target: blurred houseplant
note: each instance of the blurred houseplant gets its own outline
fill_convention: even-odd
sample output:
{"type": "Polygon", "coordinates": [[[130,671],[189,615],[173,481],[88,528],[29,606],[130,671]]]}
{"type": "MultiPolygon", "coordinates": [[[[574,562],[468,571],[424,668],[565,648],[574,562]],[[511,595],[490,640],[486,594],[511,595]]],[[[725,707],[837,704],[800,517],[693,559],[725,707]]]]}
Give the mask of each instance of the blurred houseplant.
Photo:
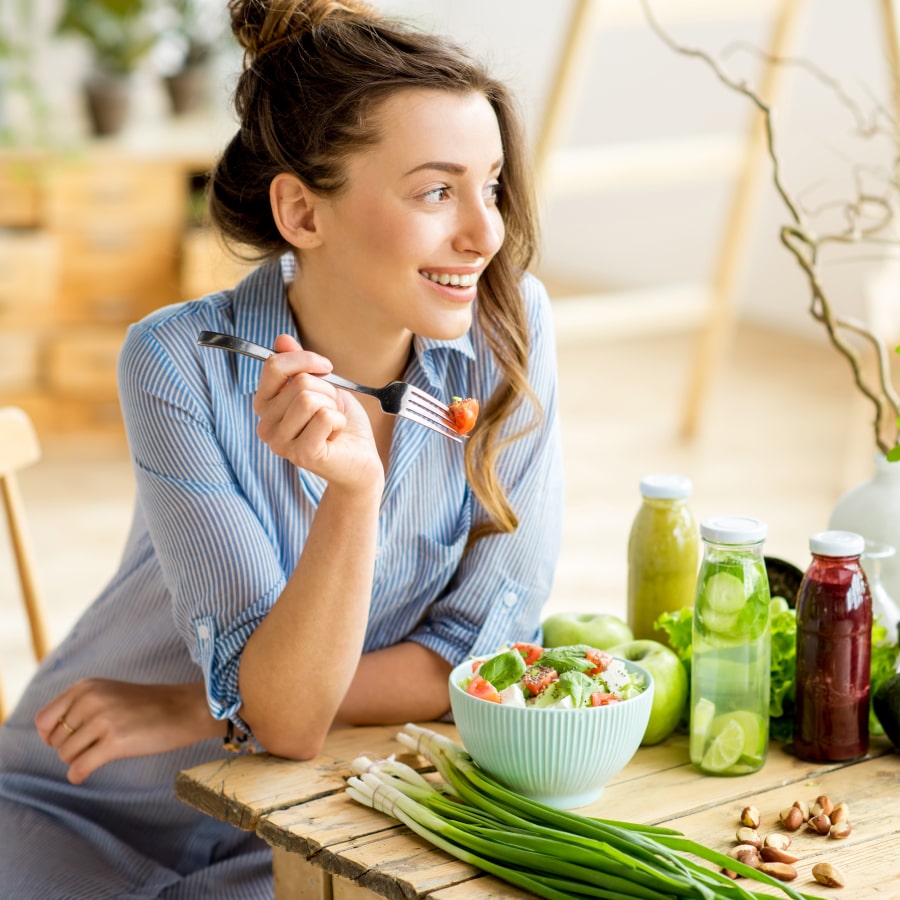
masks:
{"type": "Polygon", "coordinates": [[[57,27],[57,34],[78,36],[86,41],[90,49],[92,66],[84,85],[89,114],[95,133],[101,135],[117,133],[124,124],[130,107],[132,75],[153,49],[159,37],[160,21],[158,0],[63,0],[61,14],[57,27]]]}
{"type": "Polygon", "coordinates": [[[172,110],[176,115],[189,112],[205,105],[208,100],[210,67],[217,50],[223,43],[226,21],[225,0],[169,0],[166,12],[166,22],[161,39],[159,57],[165,83],[169,94],[172,110]]]}

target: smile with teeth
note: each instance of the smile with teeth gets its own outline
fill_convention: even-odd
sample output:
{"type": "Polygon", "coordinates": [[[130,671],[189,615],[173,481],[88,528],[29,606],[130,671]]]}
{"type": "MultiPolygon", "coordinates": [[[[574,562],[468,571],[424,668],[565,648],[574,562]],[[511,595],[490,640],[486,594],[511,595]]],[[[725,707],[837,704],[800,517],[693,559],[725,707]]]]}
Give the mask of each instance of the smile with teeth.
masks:
{"type": "Polygon", "coordinates": [[[466,287],[473,287],[477,282],[479,277],[479,273],[471,273],[463,274],[431,273],[423,271],[421,274],[430,281],[443,286],[466,287]]]}

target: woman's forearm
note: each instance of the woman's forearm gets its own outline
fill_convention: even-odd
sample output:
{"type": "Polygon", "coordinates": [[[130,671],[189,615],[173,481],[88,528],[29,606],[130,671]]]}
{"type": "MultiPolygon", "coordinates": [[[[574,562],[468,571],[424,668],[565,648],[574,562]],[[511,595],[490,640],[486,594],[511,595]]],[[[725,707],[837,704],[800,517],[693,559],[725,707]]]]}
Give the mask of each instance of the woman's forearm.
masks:
{"type": "Polygon", "coordinates": [[[284,590],[245,646],[240,669],[241,715],[268,751],[293,758],[307,758],[317,754],[354,676],[361,655],[369,611],[377,540],[381,487],[376,483],[370,491],[344,492],[328,487],[323,496],[299,561],[284,590]]]}

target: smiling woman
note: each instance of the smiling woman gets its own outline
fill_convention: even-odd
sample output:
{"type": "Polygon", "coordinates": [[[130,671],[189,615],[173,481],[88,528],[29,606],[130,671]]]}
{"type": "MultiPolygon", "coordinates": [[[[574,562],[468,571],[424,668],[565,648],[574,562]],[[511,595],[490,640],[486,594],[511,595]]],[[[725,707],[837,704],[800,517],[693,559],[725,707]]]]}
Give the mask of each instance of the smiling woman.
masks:
{"type": "Polygon", "coordinates": [[[231,0],[232,28],[246,52],[235,95],[240,126],[211,176],[210,213],[227,240],[254,249],[259,266],[235,288],[160,310],[131,328],[118,364],[121,400],[134,466],[138,504],[119,572],[42,666],[0,732],[0,878],[9,896],[95,898],[108,896],[254,898],[273,894],[268,849],[252,834],[241,834],[183,806],[173,796],[173,775],[243,743],[296,759],[314,756],[332,727],[438,718],[449,712],[448,674],[461,661],[507,643],[536,641],[559,550],[562,490],[554,336],[547,294],[527,271],[537,233],[521,126],[507,89],[452,43],[383,19],[362,3],[327,0],[231,0]],[[376,385],[400,378],[447,402],[456,395],[481,401],[481,413],[465,444],[452,442],[318,378],[334,369],[357,382],[376,385]],[[197,347],[200,331],[230,333],[276,350],[265,362],[197,347]]]}

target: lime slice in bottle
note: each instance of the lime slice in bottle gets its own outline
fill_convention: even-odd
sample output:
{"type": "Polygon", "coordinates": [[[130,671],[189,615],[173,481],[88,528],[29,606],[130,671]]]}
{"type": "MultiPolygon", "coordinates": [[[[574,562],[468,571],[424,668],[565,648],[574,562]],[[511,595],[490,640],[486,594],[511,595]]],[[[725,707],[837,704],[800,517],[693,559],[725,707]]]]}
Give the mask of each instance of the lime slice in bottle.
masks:
{"type": "Polygon", "coordinates": [[[702,697],[693,707],[690,718],[690,754],[692,758],[697,759],[702,757],[710,732],[711,727],[715,714],[715,706],[711,701],[702,697]]]}
{"type": "Polygon", "coordinates": [[[723,733],[731,723],[735,723],[741,728],[743,739],[740,761],[749,771],[759,767],[762,763],[765,755],[767,738],[767,731],[764,721],[760,715],[748,710],[736,710],[716,717],[711,724],[709,732],[710,737],[714,738],[723,733]]]}
{"type": "Polygon", "coordinates": [[[720,571],[710,577],[703,587],[703,607],[705,611],[712,611],[723,616],[735,615],[740,612],[745,603],[746,593],[743,581],[728,572],[720,571]]]}
{"type": "Polygon", "coordinates": [[[722,773],[730,769],[738,760],[742,754],[744,743],[744,733],[740,724],[735,720],[731,720],[724,728],[712,741],[703,756],[700,766],[703,770],[712,773],[722,773]]]}

